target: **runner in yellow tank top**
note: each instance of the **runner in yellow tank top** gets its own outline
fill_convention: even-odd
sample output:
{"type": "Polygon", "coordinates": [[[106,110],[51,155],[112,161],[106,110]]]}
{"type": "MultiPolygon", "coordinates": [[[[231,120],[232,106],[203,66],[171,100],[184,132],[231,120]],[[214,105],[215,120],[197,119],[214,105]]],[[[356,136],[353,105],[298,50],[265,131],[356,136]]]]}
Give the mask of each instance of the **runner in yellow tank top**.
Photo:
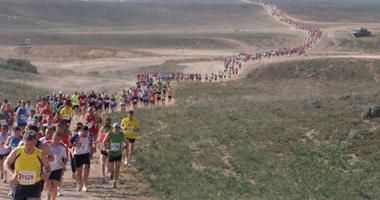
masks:
{"type": "Polygon", "coordinates": [[[124,134],[127,140],[128,140],[128,144],[125,149],[126,149],[125,156],[126,156],[125,163],[123,164],[130,166],[131,164],[134,148],[134,144],[138,133],[140,129],[140,125],[138,120],[135,118],[134,117],[134,112],[133,110],[129,110],[128,115],[129,116],[121,120],[121,126],[124,130],[125,131],[124,134]]]}
{"type": "Polygon", "coordinates": [[[24,146],[21,146],[13,150],[6,160],[5,163],[5,167],[11,176],[11,180],[14,184],[12,189],[13,191],[13,199],[40,199],[44,184],[44,180],[47,180],[51,172],[47,156],[44,152],[36,148],[37,138],[36,133],[32,131],[29,131],[24,134],[23,139],[24,146]],[[14,169],[11,167],[14,163],[14,169]]]}

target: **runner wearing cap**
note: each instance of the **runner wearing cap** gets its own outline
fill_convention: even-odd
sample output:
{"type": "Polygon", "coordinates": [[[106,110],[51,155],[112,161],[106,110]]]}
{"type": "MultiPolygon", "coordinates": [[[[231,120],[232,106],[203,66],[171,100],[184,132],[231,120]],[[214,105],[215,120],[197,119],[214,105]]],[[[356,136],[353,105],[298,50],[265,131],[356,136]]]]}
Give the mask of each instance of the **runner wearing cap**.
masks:
{"type": "Polygon", "coordinates": [[[134,145],[136,138],[137,132],[139,131],[140,127],[139,121],[135,118],[134,117],[134,112],[133,110],[129,110],[128,113],[128,117],[124,118],[121,123],[121,126],[125,132],[124,133],[125,136],[128,141],[128,143],[125,149],[126,157],[124,165],[125,164],[129,166],[131,165],[134,147],[134,145]]]}
{"type": "Polygon", "coordinates": [[[113,178],[113,188],[116,188],[116,186],[120,171],[120,166],[122,158],[122,152],[123,148],[127,143],[127,141],[124,135],[121,131],[121,127],[119,123],[114,123],[113,126],[113,131],[109,131],[107,135],[104,140],[103,145],[107,150],[108,156],[108,169],[111,174],[111,181],[113,178]]]}
{"type": "Polygon", "coordinates": [[[20,146],[13,150],[5,161],[5,168],[10,175],[11,173],[11,179],[10,181],[14,184],[12,189],[13,191],[13,198],[11,198],[15,200],[24,199],[40,199],[42,190],[43,190],[44,180],[47,180],[51,172],[48,160],[46,154],[42,151],[35,147],[37,140],[36,133],[32,131],[28,131],[23,135],[23,140],[24,146],[20,146]],[[15,165],[13,170],[12,165],[15,165]]]}

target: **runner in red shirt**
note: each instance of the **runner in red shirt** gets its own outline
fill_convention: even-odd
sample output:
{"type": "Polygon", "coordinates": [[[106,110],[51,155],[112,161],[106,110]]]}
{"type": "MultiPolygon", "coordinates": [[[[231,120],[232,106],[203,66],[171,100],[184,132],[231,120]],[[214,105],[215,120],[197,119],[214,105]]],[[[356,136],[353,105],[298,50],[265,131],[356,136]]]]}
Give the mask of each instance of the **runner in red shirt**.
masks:
{"type": "Polygon", "coordinates": [[[85,115],[85,114],[87,107],[87,97],[83,91],[82,91],[80,95],[78,97],[80,113],[83,115],[85,115]]]}
{"type": "Polygon", "coordinates": [[[97,135],[99,130],[99,123],[101,123],[101,119],[96,112],[94,112],[93,108],[89,108],[88,110],[88,114],[86,116],[85,120],[85,124],[88,126],[89,130],[89,135],[95,140],[97,139],[97,135]]]}

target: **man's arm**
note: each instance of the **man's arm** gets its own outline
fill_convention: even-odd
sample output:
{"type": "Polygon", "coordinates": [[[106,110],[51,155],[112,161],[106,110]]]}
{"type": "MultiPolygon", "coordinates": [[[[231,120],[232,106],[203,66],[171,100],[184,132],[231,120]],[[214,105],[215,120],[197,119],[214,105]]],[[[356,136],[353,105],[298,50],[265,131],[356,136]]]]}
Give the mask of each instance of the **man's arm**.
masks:
{"type": "Polygon", "coordinates": [[[13,174],[14,172],[13,168],[12,170],[11,167],[11,166],[15,161],[17,154],[17,153],[16,149],[12,151],[6,159],[4,165],[5,170],[10,174],[13,174]]]}
{"type": "MultiPolygon", "coordinates": [[[[48,159],[49,155],[46,155],[46,152],[42,151],[41,154],[41,160],[43,167],[43,173],[41,177],[42,179],[46,181],[49,177],[51,173],[51,169],[49,164],[49,160],[48,159]]],[[[54,161],[54,156],[53,159],[54,161]]]]}
{"type": "Polygon", "coordinates": [[[109,146],[108,148],[109,140],[109,133],[107,133],[106,137],[104,139],[102,144],[103,144],[104,149],[107,149],[108,151],[109,146]]]}
{"type": "Polygon", "coordinates": [[[125,124],[125,120],[123,118],[120,124],[121,128],[126,131],[127,126],[126,128],[125,124]]]}
{"type": "Polygon", "coordinates": [[[4,145],[4,148],[8,148],[7,149],[11,147],[10,143],[11,137],[12,136],[8,136],[8,137],[4,145]]]}

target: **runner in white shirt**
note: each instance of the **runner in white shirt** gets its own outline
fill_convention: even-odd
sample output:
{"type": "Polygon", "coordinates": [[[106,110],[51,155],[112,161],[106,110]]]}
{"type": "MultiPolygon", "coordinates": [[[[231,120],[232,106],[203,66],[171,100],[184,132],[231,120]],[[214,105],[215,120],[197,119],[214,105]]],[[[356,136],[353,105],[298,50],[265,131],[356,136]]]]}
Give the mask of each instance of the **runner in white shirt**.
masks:
{"type": "Polygon", "coordinates": [[[65,146],[61,143],[61,137],[59,133],[55,132],[53,135],[52,140],[47,141],[47,145],[54,156],[54,161],[49,163],[51,170],[52,171],[47,181],[46,182],[46,186],[48,193],[48,199],[54,200],[57,198],[58,186],[61,179],[65,170],[66,170],[67,156],[67,150],[65,146]]]}
{"type": "Polygon", "coordinates": [[[92,140],[92,136],[91,138],[88,133],[88,128],[89,127],[85,126],[79,131],[79,134],[74,135],[70,141],[73,146],[74,150],[73,152],[74,156],[74,163],[76,170],[77,191],[80,191],[87,192],[88,180],[90,168],[90,155],[92,151],[94,148],[92,140]]]}
{"type": "Polygon", "coordinates": [[[55,130],[56,129],[52,126],[51,126],[47,128],[45,132],[45,136],[40,138],[39,141],[43,143],[45,143],[50,140],[51,140],[54,134],[55,130]]]}

